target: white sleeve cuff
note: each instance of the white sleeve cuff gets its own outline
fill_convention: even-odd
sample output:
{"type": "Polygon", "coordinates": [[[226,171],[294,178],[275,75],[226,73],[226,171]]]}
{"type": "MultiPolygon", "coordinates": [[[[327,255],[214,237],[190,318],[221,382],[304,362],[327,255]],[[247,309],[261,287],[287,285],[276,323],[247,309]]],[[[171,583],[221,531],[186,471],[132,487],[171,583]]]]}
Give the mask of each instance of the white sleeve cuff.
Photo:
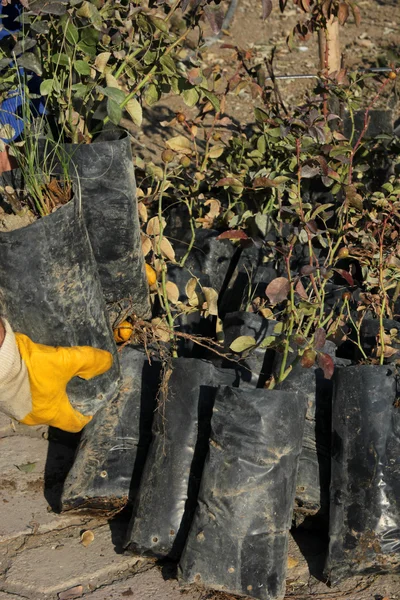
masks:
{"type": "Polygon", "coordinates": [[[9,323],[3,318],[5,329],[5,337],[2,345],[0,348],[0,411],[17,420],[21,420],[32,411],[32,402],[29,379],[27,368],[24,362],[21,358],[16,341],[15,336],[9,323]]]}

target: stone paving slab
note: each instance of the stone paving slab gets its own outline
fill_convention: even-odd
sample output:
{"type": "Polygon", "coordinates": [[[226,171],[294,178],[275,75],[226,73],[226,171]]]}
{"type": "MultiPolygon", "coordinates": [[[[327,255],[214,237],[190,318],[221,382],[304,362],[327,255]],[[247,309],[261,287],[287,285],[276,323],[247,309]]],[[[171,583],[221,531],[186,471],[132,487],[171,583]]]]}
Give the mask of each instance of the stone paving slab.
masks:
{"type": "Polygon", "coordinates": [[[9,417],[3,413],[0,413],[0,438],[7,437],[14,437],[18,435],[23,435],[29,437],[46,438],[48,427],[46,426],[29,426],[21,424],[14,420],[9,417]]]}
{"type": "Polygon", "coordinates": [[[204,594],[195,590],[182,590],[179,586],[177,581],[172,579],[164,580],[160,568],[152,568],[127,579],[99,589],[89,594],[84,594],[83,598],[90,600],[122,600],[125,598],[135,600],[200,600],[204,594]]]}
{"type": "Polygon", "coordinates": [[[16,538],[34,533],[44,533],[51,530],[79,524],[82,520],[81,516],[68,514],[59,515],[52,512],[45,497],[44,488],[44,473],[47,460],[48,443],[45,439],[22,436],[8,437],[0,439],[0,544],[16,538]]]}
{"type": "Polygon", "coordinates": [[[78,585],[83,586],[83,593],[88,592],[100,586],[130,575],[147,562],[143,559],[132,555],[117,554],[111,539],[111,533],[108,525],[104,525],[92,531],[95,536],[94,541],[86,548],[80,542],[80,528],[62,531],[48,539],[43,538],[43,545],[27,549],[17,553],[9,562],[9,567],[4,576],[0,588],[4,592],[16,594],[35,600],[57,598],[57,593],[78,585]]]}

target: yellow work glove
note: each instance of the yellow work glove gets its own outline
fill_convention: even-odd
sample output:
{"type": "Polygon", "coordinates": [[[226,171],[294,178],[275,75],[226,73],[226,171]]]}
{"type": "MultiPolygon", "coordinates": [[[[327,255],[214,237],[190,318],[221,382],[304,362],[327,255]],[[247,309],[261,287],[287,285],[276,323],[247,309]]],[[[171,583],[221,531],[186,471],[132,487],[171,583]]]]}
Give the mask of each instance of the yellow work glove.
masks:
{"type": "Polygon", "coordinates": [[[79,432],[91,420],[92,416],[85,416],[73,408],[69,401],[66,391],[67,384],[72,377],[77,376],[88,379],[104,373],[112,366],[113,358],[109,352],[87,346],[77,347],[54,347],[37,344],[25,335],[18,333],[14,335],[9,324],[4,320],[6,331],[5,341],[0,349],[0,409],[22,423],[29,425],[47,424],[69,432],[79,432]],[[18,351],[15,357],[15,347],[18,351]]]}

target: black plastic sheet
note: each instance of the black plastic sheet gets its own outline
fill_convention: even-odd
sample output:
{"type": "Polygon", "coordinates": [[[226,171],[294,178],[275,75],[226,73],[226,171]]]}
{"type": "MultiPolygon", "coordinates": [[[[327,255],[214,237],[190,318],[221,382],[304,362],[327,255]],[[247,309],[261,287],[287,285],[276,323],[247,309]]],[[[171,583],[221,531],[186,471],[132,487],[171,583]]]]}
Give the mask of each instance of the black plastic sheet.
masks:
{"type": "Polygon", "coordinates": [[[120,509],[133,499],[137,491],[151,440],[151,429],[159,382],[160,364],[154,361],[150,364],[144,353],[128,346],[122,351],[120,360],[123,379],[118,396],[97,413],[93,419],[84,429],[73,465],[65,482],[61,502],[63,511],[78,508],[100,509],[107,511],[120,509]]]}
{"type": "Polygon", "coordinates": [[[128,529],[127,546],[133,552],[161,557],[178,558],[182,550],[192,518],[204,462],[208,447],[211,414],[218,383],[231,383],[235,375],[228,370],[216,369],[210,362],[194,359],[177,358],[173,362],[173,370],[168,383],[168,392],[166,400],[161,397],[153,425],[153,440],[150,447],[131,521],[128,529]]]}
{"type": "Polygon", "coordinates": [[[333,584],[350,575],[373,573],[400,573],[400,407],[397,399],[396,374],[393,368],[386,366],[359,365],[339,369],[336,375],[332,417],[333,436],[330,517],[330,541],[326,572],[333,584]]]}
{"type": "Polygon", "coordinates": [[[24,228],[0,234],[0,286],[3,308],[14,330],[28,335],[34,342],[54,346],[71,346],[80,345],[97,347],[112,352],[115,363],[109,371],[88,381],[74,377],[66,388],[73,407],[85,414],[93,414],[115,395],[119,382],[119,366],[118,355],[109,323],[95,260],[77,200],[72,200],[51,214],[24,228]]]}
{"type": "Polygon", "coordinates": [[[64,144],[62,147],[70,159],[70,172],[73,177],[78,175],[82,192],[83,214],[96,261],[105,299],[110,303],[128,299],[131,310],[143,319],[150,315],[149,293],[142,250],[137,203],[135,177],[130,138],[126,133],[119,130],[111,130],[104,132],[90,144],[64,144]]]}
{"type": "MultiPolygon", "coordinates": [[[[329,515],[329,490],[331,470],[331,420],[333,381],[325,378],[322,369],[316,364],[309,368],[305,368],[298,362],[293,365],[292,370],[285,380],[276,386],[276,389],[302,392],[307,397],[307,408],[302,450],[300,458],[296,484],[295,507],[294,516],[296,525],[304,524],[311,525],[310,518],[317,516],[326,522],[329,515]]],[[[336,366],[348,364],[348,360],[336,358],[335,354],[336,346],[331,342],[327,342],[323,348],[323,352],[330,354],[336,366]]],[[[291,359],[295,356],[292,352],[291,359]]]]}
{"type": "Polygon", "coordinates": [[[266,390],[242,390],[222,386],[218,391],[212,418],[209,454],[205,465],[196,512],[187,542],[179,565],[180,579],[183,584],[194,583],[235,594],[246,595],[263,600],[282,599],[284,595],[287,560],[288,536],[292,516],[297,466],[301,449],[305,412],[305,398],[298,393],[266,390]]]}

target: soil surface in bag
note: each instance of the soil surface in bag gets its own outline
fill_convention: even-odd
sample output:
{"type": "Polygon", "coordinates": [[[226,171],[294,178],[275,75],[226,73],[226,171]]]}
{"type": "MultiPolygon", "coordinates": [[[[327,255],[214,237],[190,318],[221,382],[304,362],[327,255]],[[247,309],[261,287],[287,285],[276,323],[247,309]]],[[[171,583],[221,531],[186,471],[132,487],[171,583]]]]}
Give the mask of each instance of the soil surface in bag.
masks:
{"type": "Polygon", "coordinates": [[[360,365],[338,369],[335,377],[332,418],[333,437],[330,518],[330,542],[326,573],[333,584],[350,575],[373,573],[400,573],[400,413],[396,387],[396,371],[390,366],[360,365]]]}
{"type": "Polygon", "coordinates": [[[228,370],[217,369],[210,362],[196,359],[179,358],[172,361],[173,369],[169,379],[167,397],[160,397],[158,410],[153,424],[153,440],[150,447],[130,525],[128,529],[127,547],[135,553],[152,555],[158,557],[179,558],[189,529],[196,503],[197,494],[205,458],[207,453],[212,409],[218,384],[232,382],[235,376],[228,370]]]}
{"type": "MultiPolygon", "coordinates": [[[[267,337],[275,337],[277,334],[273,331],[277,321],[265,319],[260,315],[243,311],[241,312],[228,313],[223,320],[224,342],[224,348],[226,353],[231,353],[230,346],[236,339],[242,336],[249,336],[254,338],[256,343],[259,344],[267,337]]],[[[239,363],[227,360],[222,364],[235,370],[237,374],[237,387],[249,386],[262,388],[272,369],[273,359],[274,354],[263,348],[258,347],[251,352],[246,358],[241,360],[239,363]]]]}
{"type": "Polygon", "coordinates": [[[76,377],[68,384],[67,391],[72,404],[84,414],[93,414],[116,393],[119,381],[119,364],[117,351],[107,316],[106,309],[96,265],[83,219],[72,201],[51,214],[22,229],[0,234],[0,299],[6,315],[15,331],[24,333],[37,343],[54,346],[91,346],[107,350],[114,355],[114,363],[111,369],[104,374],[87,381],[76,377]]]}
{"type": "MultiPolygon", "coordinates": [[[[331,420],[333,381],[325,378],[322,369],[315,365],[309,368],[302,367],[300,363],[296,363],[285,380],[276,386],[276,389],[301,392],[307,397],[307,408],[302,450],[299,462],[296,487],[294,519],[296,525],[311,525],[311,518],[317,516],[327,521],[329,514],[329,492],[331,468],[331,420]]],[[[335,356],[336,345],[327,341],[322,351],[333,357],[335,367],[350,364],[346,359],[340,359],[335,356]]],[[[278,358],[275,368],[277,370],[280,362],[278,358]]]]}
{"type": "MultiPolygon", "coordinates": [[[[149,293],[142,250],[137,205],[135,176],[129,135],[112,130],[105,133],[91,144],[67,144],[63,147],[76,167],[82,191],[83,213],[90,240],[98,267],[101,283],[106,301],[110,303],[128,299],[133,312],[143,319],[150,315],[149,293]]],[[[71,176],[75,176],[75,168],[71,165],[71,176]]]]}
{"type": "Polygon", "coordinates": [[[210,447],[203,474],[196,512],[179,566],[181,584],[197,583],[209,588],[266,600],[278,600],[284,598],[287,561],[288,537],[292,516],[297,466],[301,449],[306,406],[305,397],[298,393],[269,390],[241,390],[221,386],[216,397],[211,425],[210,447]]]}
{"type": "Polygon", "coordinates": [[[150,365],[145,354],[128,346],[121,353],[120,360],[123,379],[119,395],[99,411],[91,422],[84,428],[73,466],[69,473],[64,485],[62,497],[62,511],[77,508],[87,508],[107,510],[121,509],[133,498],[137,490],[151,438],[151,429],[159,382],[160,364],[154,361],[150,365]]]}

